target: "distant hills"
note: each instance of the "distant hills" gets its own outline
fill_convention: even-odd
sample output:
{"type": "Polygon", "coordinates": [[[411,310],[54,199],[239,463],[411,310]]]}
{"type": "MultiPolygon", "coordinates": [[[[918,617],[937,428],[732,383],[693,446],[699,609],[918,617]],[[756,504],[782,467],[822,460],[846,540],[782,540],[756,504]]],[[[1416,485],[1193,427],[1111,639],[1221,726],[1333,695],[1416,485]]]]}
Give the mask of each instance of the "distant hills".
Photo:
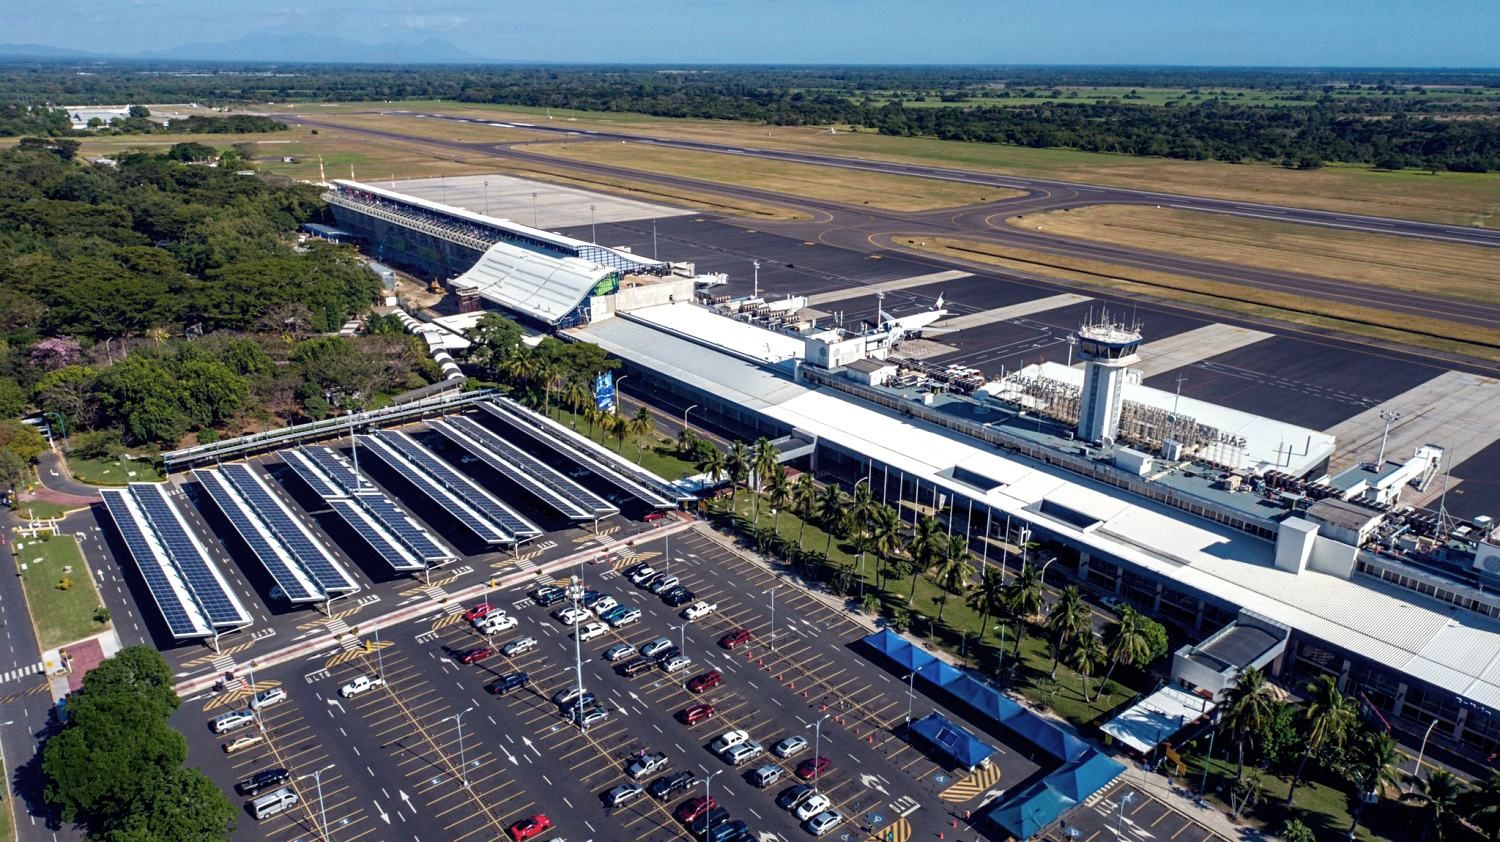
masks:
{"type": "Polygon", "coordinates": [[[391,41],[372,44],[336,37],[311,34],[283,34],[259,32],[251,33],[229,41],[188,43],[166,50],[134,54],[106,54],[38,44],[0,44],[0,59],[72,60],[152,60],[269,63],[359,63],[384,64],[491,63],[497,60],[465,51],[443,40],[431,38],[412,42],[391,41]]]}

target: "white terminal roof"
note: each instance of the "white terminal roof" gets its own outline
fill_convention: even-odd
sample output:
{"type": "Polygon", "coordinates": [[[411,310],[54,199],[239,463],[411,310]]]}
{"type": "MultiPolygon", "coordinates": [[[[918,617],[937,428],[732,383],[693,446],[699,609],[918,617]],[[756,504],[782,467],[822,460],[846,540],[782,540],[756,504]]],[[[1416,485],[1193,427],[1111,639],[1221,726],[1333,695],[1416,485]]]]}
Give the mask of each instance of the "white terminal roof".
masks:
{"type": "Polygon", "coordinates": [[[724,350],[762,362],[774,364],[804,357],[805,346],[802,338],[772,331],[744,322],[723,316],[697,305],[681,302],[630,310],[629,317],[650,323],[670,333],[688,336],[712,336],[715,345],[724,350]]]}
{"type": "Polygon", "coordinates": [[[579,258],[549,256],[499,241],[489,248],[476,264],[451,284],[477,287],[481,297],[507,308],[554,325],[585,300],[599,282],[612,274],[612,270],[579,258]]]}
{"type": "Polygon", "coordinates": [[[1311,570],[1297,574],[1275,569],[1273,543],[1083,478],[1002,452],[959,434],[825,389],[813,389],[711,346],[738,323],[706,312],[697,321],[704,327],[697,342],[629,319],[608,319],[571,332],[626,359],[751,408],[842,449],[863,454],[958,497],[971,498],[1069,539],[1080,547],[1117,558],[1423,680],[1500,711],[1500,622],[1367,577],[1345,579],[1311,570]],[[947,477],[956,464],[993,479],[999,486],[985,493],[947,477]],[[1039,511],[1043,500],[1072,510],[1093,521],[1079,526],[1039,511]]]}
{"type": "Polygon", "coordinates": [[[1169,685],[1161,688],[1103,725],[1101,729],[1141,754],[1147,753],[1186,725],[1211,712],[1217,706],[1214,702],[1169,685]]]}
{"type": "MultiPolygon", "coordinates": [[[[1187,417],[1231,435],[1243,437],[1248,445],[1239,455],[1237,468],[1276,469],[1299,476],[1317,467],[1335,451],[1336,438],[1330,434],[1185,396],[1127,381],[1122,389],[1123,398],[1187,417]]],[[[1040,376],[1082,388],[1084,369],[1053,362],[1028,366],[1016,374],[1023,376],[1040,376]]]]}

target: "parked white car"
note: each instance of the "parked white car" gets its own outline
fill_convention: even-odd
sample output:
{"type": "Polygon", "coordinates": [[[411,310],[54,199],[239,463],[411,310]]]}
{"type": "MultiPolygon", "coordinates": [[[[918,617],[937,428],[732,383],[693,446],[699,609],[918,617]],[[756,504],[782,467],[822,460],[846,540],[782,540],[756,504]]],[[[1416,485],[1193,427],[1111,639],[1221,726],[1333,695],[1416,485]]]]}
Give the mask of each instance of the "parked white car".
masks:
{"type": "Polygon", "coordinates": [[[700,601],[684,609],[680,614],[685,620],[694,621],[710,614],[717,610],[716,603],[705,601],[700,601]]]}
{"type": "Polygon", "coordinates": [[[608,632],[608,628],[604,623],[596,622],[592,622],[580,628],[575,634],[580,643],[585,643],[602,636],[608,632]]]}
{"type": "Polygon", "coordinates": [[[501,614],[490,614],[483,618],[475,624],[476,628],[481,634],[490,635],[515,628],[519,625],[516,617],[503,613],[501,614]]]}
{"type": "Polygon", "coordinates": [[[716,754],[721,754],[728,749],[748,741],[750,737],[746,731],[737,729],[725,732],[710,743],[709,749],[716,754]]]}
{"type": "Polygon", "coordinates": [[[345,699],[352,698],[377,687],[384,686],[386,682],[383,677],[361,675],[341,687],[338,694],[345,699]]]}

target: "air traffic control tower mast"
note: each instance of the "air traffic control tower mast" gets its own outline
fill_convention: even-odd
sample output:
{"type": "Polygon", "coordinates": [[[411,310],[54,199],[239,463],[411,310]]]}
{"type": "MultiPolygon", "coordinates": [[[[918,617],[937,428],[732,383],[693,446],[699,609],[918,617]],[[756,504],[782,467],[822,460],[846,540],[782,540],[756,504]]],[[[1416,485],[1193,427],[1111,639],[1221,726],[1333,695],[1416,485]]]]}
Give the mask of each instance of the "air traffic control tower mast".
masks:
{"type": "Polygon", "coordinates": [[[1084,381],[1079,405],[1078,438],[1091,443],[1110,443],[1117,437],[1123,398],[1123,388],[1129,367],[1139,361],[1138,350],[1142,339],[1138,328],[1108,321],[1107,314],[1103,320],[1081,326],[1078,332],[1078,351],[1085,364],[1084,381]]]}

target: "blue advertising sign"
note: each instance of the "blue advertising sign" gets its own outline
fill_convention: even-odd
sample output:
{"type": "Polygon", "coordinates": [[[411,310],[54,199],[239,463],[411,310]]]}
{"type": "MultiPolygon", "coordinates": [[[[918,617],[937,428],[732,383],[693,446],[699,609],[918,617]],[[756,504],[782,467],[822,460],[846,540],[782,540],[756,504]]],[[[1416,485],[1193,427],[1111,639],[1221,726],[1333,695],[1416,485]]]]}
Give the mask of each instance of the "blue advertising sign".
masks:
{"type": "Polygon", "coordinates": [[[616,400],[614,382],[612,372],[605,372],[596,377],[594,388],[594,396],[597,409],[604,412],[614,412],[616,407],[616,400]]]}

